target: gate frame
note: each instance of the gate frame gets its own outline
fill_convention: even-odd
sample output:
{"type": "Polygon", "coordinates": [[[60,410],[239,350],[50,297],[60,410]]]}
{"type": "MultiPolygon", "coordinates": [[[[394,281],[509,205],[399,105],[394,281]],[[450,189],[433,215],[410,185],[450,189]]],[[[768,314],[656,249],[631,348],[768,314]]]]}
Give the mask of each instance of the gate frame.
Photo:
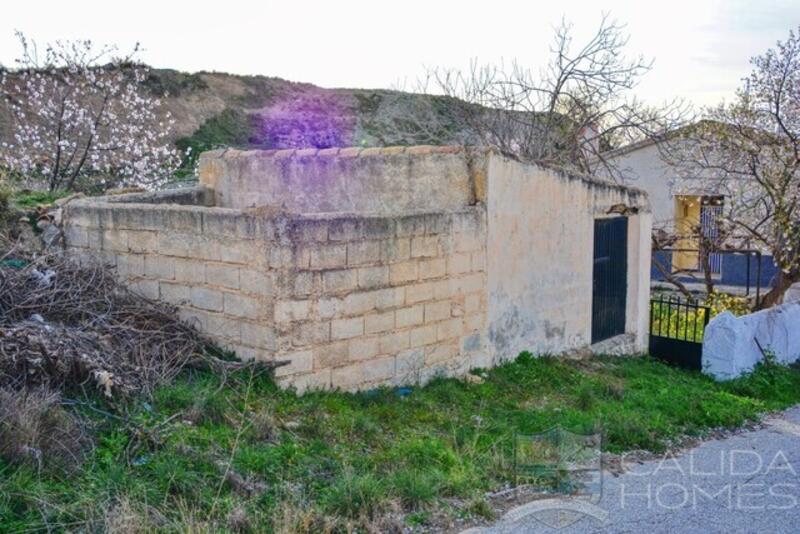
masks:
{"type": "Polygon", "coordinates": [[[665,300],[662,295],[659,299],[651,298],[650,303],[649,338],[648,347],[650,355],[667,363],[691,370],[702,370],[702,354],[703,340],[697,341],[698,321],[702,321],[704,331],[710,320],[711,310],[709,306],[691,302],[670,296],[665,300]],[[674,336],[670,335],[670,330],[673,306],[676,312],[676,331],[674,336]],[[688,334],[690,329],[689,313],[692,309],[695,313],[692,322],[693,327],[692,340],[688,334]],[[656,321],[655,304],[660,304],[658,319],[658,332],[654,333],[654,325],[656,321]],[[681,306],[684,310],[683,336],[680,328],[681,306]],[[666,334],[662,321],[664,306],[666,304],[666,334]],[[702,319],[698,318],[700,310],[704,310],[702,319]]]}

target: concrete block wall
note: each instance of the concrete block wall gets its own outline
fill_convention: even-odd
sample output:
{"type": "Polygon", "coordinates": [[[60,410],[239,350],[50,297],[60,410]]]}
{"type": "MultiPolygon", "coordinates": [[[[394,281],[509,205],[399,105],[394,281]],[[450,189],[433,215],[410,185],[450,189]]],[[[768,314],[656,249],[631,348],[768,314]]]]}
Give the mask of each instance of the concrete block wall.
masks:
{"type": "Polygon", "coordinates": [[[71,202],[65,210],[65,242],[68,249],[77,256],[92,256],[115,268],[120,277],[139,293],[177,306],[180,314],[213,337],[222,346],[234,350],[242,357],[271,357],[275,347],[275,334],[270,325],[273,306],[273,278],[266,268],[274,227],[268,220],[233,210],[188,205],[131,203],[147,196],[134,194],[102,199],[82,199],[71,202]]]}
{"type": "Polygon", "coordinates": [[[385,384],[424,383],[434,376],[462,374],[472,367],[486,365],[484,336],[486,297],[484,211],[468,207],[462,211],[392,217],[355,217],[291,218],[281,244],[272,250],[271,266],[275,277],[274,317],[278,352],[293,363],[276,371],[279,378],[288,377],[297,388],[338,386],[347,389],[363,389],[385,384]]]}
{"type": "Polygon", "coordinates": [[[201,156],[201,187],[171,192],[146,193],[74,200],[64,208],[65,244],[74,255],[96,255],[115,267],[120,277],[144,295],[176,305],[180,314],[245,359],[285,360],[290,363],[276,370],[276,379],[301,391],[311,388],[369,389],[378,385],[424,383],[438,375],[453,376],[513,358],[522,350],[551,354],[587,348],[591,325],[593,220],[609,216],[611,206],[625,204],[634,213],[629,217],[626,331],[634,351],[646,346],[650,219],[646,195],[632,189],[513,160],[490,151],[424,146],[272,151],[215,151],[201,156]]]}
{"type": "MultiPolygon", "coordinates": [[[[299,389],[338,387],[354,391],[385,384],[423,383],[438,375],[459,375],[476,366],[487,366],[484,331],[486,304],[485,210],[467,206],[460,211],[400,216],[309,216],[251,213],[225,208],[172,204],[160,197],[157,204],[138,203],[145,195],[133,195],[72,201],[66,209],[65,242],[72,254],[98,256],[139,294],[178,306],[179,313],[243,359],[287,360],[291,363],[275,371],[279,382],[299,389]]],[[[204,198],[194,190],[192,198],[204,198]]]]}

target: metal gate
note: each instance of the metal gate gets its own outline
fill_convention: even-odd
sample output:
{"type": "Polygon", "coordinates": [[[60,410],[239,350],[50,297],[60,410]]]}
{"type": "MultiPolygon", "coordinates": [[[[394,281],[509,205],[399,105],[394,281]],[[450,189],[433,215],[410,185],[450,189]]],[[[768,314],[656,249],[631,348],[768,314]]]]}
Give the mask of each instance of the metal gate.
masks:
{"type": "Polygon", "coordinates": [[[652,356],[671,364],[690,369],[701,370],[702,366],[702,345],[704,330],[710,319],[710,307],[688,302],[674,297],[666,299],[662,298],[650,300],[650,324],[649,351],[652,356]]]}
{"type": "Polygon", "coordinates": [[[595,343],[625,332],[625,316],[627,285],[627,239],[628,219],[624,217],[612,218],[595,220],[594,231],[593,291],[592,308],[592,321],[591,342],[595,343]]]}

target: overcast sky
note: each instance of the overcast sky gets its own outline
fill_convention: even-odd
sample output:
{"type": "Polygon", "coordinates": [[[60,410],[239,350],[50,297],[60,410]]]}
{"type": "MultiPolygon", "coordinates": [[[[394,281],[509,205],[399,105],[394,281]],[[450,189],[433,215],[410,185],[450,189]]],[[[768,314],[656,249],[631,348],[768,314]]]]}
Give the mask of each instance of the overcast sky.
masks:
{"type": "Polygon", "coordinates": [[[361,1],[334,0],[316,1],[283,0],[192,2],[138,0],[134,2],[62,0],[48,1],[5,1],[0,19],[0,63],[11,67],[19,49],[13,34],[16,29],[41,42],[56,39],[89,38],[130,48],[138,40],[146,48],[142,58],[151,65],[189,71],[209,70],[268,75],[330,87],[394,88],[406,80],[409,85],[423,72],[423,66],[466,66],[471,58],[489,61],[514,58],[535,68],[545,62],[554,26],[564,17],[574,23],[578,39],[595,29],[604,10],[628,25],[631,52],[656,59],[653,70],[638,89],[638,95],[653,103],[673,97],[684,97],[699,105],[709,104],[729,96],[749,69],[749,58],[766,50],[800,24],[800,0],[677,0],[658,2],[611,0],[589,1],[520,1],[492,0],[479,2],[431,0],[361,1]]]}

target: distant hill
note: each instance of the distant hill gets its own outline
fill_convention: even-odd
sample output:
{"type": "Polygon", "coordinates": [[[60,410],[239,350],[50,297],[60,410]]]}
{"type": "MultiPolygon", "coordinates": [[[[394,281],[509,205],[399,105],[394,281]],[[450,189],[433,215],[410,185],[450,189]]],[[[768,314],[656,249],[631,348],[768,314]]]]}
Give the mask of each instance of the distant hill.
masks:
{"type": "MultiPolygon", "coordinates": [[[[295,83],[277,78],[262,76],[243,76],[212,72],[186,73],[168,69],[153,69],[145,85],[153,94],[164,97],[164,105],[176,120],[172,139],[182,148],[191,146],[194,153],[221,146],[275,148],[408,145],[415,144],[459,144],[470,138],[466,128],[459,120],[458,107],[464,103],[450,97],[416,94],[386,90],[340,89],[324,89],[307,83],[295,83]]],[[[8,111],[0,105],[0,139],[7,139],[11,132],[8,111]]]]}

